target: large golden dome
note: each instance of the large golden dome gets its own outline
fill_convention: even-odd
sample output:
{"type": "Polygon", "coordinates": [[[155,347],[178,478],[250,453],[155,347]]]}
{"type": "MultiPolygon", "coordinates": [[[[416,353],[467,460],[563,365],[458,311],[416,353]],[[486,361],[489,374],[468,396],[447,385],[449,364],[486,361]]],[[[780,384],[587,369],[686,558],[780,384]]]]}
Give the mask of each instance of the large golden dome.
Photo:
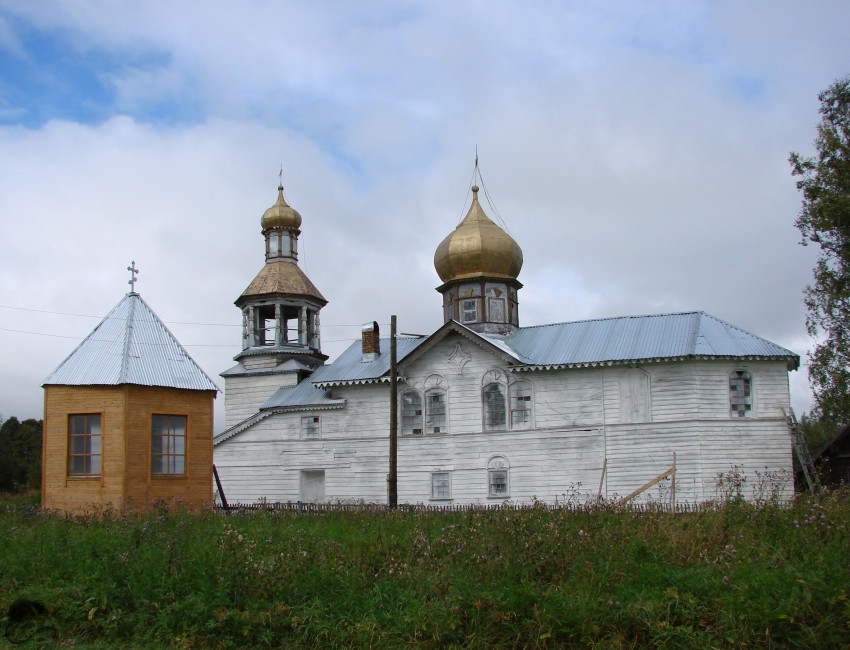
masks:
{"type": "Polygon", "coordinates": [[[480,277],[516,279],[521,269],[523,261],[522,251],[515,241],[486,215],[478,201],[478,186],[472,186],[473,195],[472,204],[467,214],[455,230],[446,237],[437,248],[434,258],[436,271],[444,283],[455,280],[480,277]]]}
{"type": "Polygon", "coordinates": [[[281,184],[278,188],[279,193],[278,198],[274,205],[265,211],[261,219],[261,224],[263,231],[273,228],[284,228],[294,230],[300,229],[302,221],[301,215],[286,203],[283,193],[283,188],[281,184]]]}

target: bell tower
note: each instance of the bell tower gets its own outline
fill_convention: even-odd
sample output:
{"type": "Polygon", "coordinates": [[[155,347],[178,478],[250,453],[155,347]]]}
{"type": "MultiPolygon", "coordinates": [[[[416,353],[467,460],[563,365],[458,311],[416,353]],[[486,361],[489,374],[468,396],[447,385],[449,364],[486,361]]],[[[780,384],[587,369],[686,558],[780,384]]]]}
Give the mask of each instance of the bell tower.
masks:
{"type": "Polygon", "coordinates": [[[279,388],[298,383],[329,358],[321,352],[320,331],[320,311],[327,301],[298,265],[298,243],[302,216],[285,201],[283,186],[279,185],[277,201],[263,213],[260,224],[265,246],[265,265],[234,303],[242,312],[241,352],[233,358],[239,364],[221,374],[225,379],[225,426],[229,427],[255,414],[261,405],[279,388]]]}

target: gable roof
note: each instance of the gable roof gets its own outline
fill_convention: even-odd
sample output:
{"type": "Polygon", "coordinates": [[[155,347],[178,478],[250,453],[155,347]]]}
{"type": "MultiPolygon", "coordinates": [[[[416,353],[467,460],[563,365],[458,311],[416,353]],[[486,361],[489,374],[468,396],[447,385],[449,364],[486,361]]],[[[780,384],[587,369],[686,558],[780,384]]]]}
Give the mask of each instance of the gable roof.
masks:
{"type": "Polygon", "coordinates": [[[185,389],[218,391],[216,384],[194,361],[164,324],[136,292],[127,294],[77,347],[46,379],[43,385],[120,385],[127,384],[185,389]]]}

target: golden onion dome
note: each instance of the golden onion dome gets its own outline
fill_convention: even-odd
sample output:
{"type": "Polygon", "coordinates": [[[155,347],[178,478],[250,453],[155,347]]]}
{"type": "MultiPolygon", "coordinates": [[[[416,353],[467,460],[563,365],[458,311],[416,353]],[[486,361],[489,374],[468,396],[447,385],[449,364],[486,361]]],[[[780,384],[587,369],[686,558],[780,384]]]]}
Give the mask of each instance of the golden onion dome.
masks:
{"type": "Polygon", "coordinates": [[[284,228],[294,230],[300,229],[302,221],[301,215],[294,209],[287,204],[284,197],[282,184],[278,186],[279,195],[275,204],[265,211],[261,219],[261,226],[264,231],[274,228],[284,228]]]}
{"type": "Polygon", "coordinates": [[[485,214],[478,201],[478,186],[472,186],[473,195],[472,204],[467,214],[455,230],[446,237],[437,248],[434,258],[436,271],[444,283],[454,280],[483,277],[516,279],[521,269],[523,261],[522,251],[517,243],[485,214]]]}

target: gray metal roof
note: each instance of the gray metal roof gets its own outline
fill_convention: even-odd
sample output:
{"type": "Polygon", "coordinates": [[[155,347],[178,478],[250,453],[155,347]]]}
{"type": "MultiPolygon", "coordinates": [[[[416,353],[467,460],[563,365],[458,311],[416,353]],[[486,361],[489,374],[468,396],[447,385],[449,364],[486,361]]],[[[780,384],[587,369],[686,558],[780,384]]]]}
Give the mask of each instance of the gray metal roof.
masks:
{"type": "Polygon", "coordinates": [[[688,312],[662,315],[609,318],[520,328],[506,337],[485,337],[494,341],[501,340],[517,353],[530,368],[591,365],[700,358],[785,359],[790,369],[797,369],[800,356],[784,348],[703,312],[688,312]]]}
{"type": "Polygon", "coordinates": [[[283,374],[290,374],[300,372],[310,372],[312,368],[294,359],[289,359],[272,368],[250,369],[246,369],[241,362],[220,374],[221,377],[240,376],[253,376],[283,374]]]}
{"type": "Polygon", "coordinates": [[[198,366],[168,329],[137,293],[128,293],[80,344],[44,381],[44,385],[119,385],[128,384],[198,390],[219,390],[211,378],[198,366]]]}
{"type": "MultiPolygon", "coordinates": [[[[400,362],[427,351],[430,345],[450,331],[456,331],[469,338],[477,338],[515,360],[514,370],[524,370],[704,358],[785,360],[790,368],[795,369],[799,366],[799,355],[703,312],[689,312],[672,314],[598,319],[519,328],[507,336],[480,334],[457,322],[449,322],[429,337],[398,337],[397,354],[400,362]]],[[[340,385],[386,381],[389,370],[389,339],[381,339],[382,354],[374,361],[363,363],[360,340],[356,340],[330,366],[323,366],[307,381],[322,388],[340,385]]]]}
{"type": "Polygon", "coordinates": [[[326,373],[331,370],[333,366],[322,366],[316,370],[310,378],[302,381],[295,385],[278,389],[259,409],[262,410],[301,407],[330,407],[343,405],[345,400],[331,398],[328,390],[316,385],[326,373]]]}
{"type": "MultiPolygon", "coordinates": [[[[363,362],[361,339],[355,340],[331,365],[322,367],[323,372],[321,377],[316,373],[309,379],[312,383],[323,386],[364,383],[373,383],[379,381],[383,381],[390,368],[390,338],[383,338],[379,340],[382,353],[373,361],[363,362]]],[[[397,341],[397,356],[400,361],[428,338],[424,336],[398,336],[397,341]]]]}

